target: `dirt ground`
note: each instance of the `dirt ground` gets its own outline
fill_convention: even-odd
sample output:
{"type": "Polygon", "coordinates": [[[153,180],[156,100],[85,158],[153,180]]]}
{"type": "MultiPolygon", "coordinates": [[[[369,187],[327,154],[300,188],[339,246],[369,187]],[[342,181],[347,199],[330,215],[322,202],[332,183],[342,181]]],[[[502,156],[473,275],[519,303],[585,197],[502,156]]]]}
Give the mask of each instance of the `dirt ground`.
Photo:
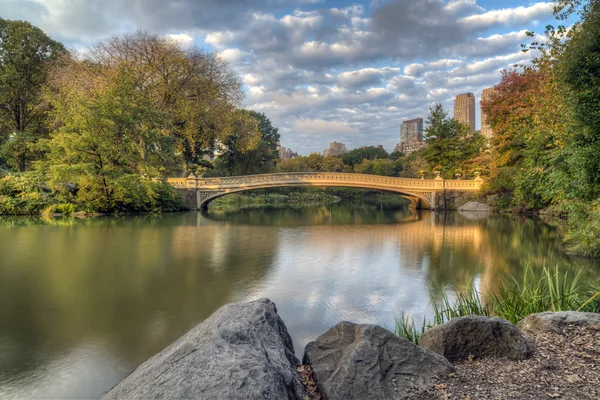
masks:
{"type": "Polygon", "coordinates": [[[556,333],[545,333],[527,337],[532,341],[534,352],[532,358],[519,362],[501,359],[489,359],[466,361],[455,364],[456,372],[439,380],[432,386],[412,397],[419,400],[432,399],[440,400],[451,399],[472,400],[481,399],[492,400],[525,399],[540,400],[547,399],[600,400],[600,324],[595,325],[566,327],[564,335],[556,333]]]}

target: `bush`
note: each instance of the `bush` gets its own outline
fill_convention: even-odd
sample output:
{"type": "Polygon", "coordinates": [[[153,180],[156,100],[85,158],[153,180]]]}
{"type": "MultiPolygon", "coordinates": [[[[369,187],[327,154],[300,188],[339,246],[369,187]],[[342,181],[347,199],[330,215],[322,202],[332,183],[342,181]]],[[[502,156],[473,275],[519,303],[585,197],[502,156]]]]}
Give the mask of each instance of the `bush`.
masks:
{"type": "Polygon", "coordinates": [[[572,209],[568,217],[570,228],[569,232],[565,238],[568,252],[573,255],[594,258],[600,257],[600,201],[596,201],[590,205],[580,205],[572,209]]]}

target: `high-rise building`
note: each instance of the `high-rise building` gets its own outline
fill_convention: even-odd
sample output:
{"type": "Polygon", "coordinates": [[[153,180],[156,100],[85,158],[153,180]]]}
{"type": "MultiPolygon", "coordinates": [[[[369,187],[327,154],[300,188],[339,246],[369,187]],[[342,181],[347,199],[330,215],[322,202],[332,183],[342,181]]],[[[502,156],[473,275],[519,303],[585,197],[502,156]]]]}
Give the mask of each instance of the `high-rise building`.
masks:
{"type": "Polygon", "coordinates": [[[465,93],[456,96],[454,104],[454,119],[467,125],[471,128],[472,131],[475,131],[475,97],[473,93],[465,93]]]}
{"type": "Polygon", "coordinates": [[[292,151],[291,149],[281,146],[280,141],[278,141],[277,144],[277,151],[278,149],[280,159],[285,160],[283,161],[288,160],[293,158],[298,157],[298,153],[292,151]]]}
{"type": "Polygon", "coordinates": [[[406,143],[411,142],[422,141],[423,131],[423,118],[415,118],[417,119],[408,120],[403,122],[400,127],[400,143],[406,143]]]}
{"type": "Polygon", "coordinates": [[[394,151],[399,151],[407,155],[424,148],[426,144],[423,140],[423,118],[415,118],[417,119],[408,120],[403,122],[400,127],[400,143],[396,147],[394,151]]]}
{"type": "Polygon", "coordinates": [[[336,156],[344,154],[348,152],[346,148],[345,144],[337,142],[331,142],[330,145],[329,149],[325,149],[324,151],[324,155],[327,156],[336,156]]]}
{"type": "MultiPolygon", "coordinates": [[[[491,126],[487,123],[487,118],[481,106],[481,133],[485,138],[489,139],[493,136],[493,132],[491,126]]],[[[482,90],[481,103],[489,100],[495,91],[493,87],[482,90]]]]}

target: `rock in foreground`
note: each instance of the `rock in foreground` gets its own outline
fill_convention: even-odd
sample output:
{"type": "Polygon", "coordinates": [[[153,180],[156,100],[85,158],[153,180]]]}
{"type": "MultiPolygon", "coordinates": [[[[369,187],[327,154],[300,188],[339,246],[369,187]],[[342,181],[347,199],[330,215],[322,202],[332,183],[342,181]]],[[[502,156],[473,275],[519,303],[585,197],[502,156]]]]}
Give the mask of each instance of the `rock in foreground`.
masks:
{"type": "Polygon", "coordinates": [[[406,340],[398,337],[384,328],[373,325],[359,325],[349,322],[341,322],[305,347],[304,363],[312,365],[322,397],[327,400],[378,399],[392,400],[409,398],[412,391],[430,384],[434,377],[447,374],[453,371],[452,365],[443,357],[421,348],[406,340]]]}
{"type": "Polygon", "coordinates": [[[562,312],[544,312],[530,315],[518,323],[517,326],[524,334],[534,335],[548,332],[563,333],[563,330],[566,326],[577,325],[600,324],[600,314],[595,313],[568,311],[562,312]]]}
{"type": "Polygon", "coordinates": [[[283,322],[278,315],[275,305],[266,298],[252,302],[231,304],[222,307],[206,320],[195,327],[174,343],[144,363],[105,395],[102,399],[155,399],[159,398],[182,399],[302,399],[306,394],[296,370],[299,363],[293,352],[292,341],[283,322]]]}
{"type": "Polygon", "coordinates": [[[516,326],[505,320],[491,317],[473,316],[466,316],[453,319],[447,323],[430,328],[419,338],[419,345],[443,356],[452,362],[474,358],[478,359],[487,357],[508,358],[514,360],[521,360],[531,357],[531,346],[516,326]]]}

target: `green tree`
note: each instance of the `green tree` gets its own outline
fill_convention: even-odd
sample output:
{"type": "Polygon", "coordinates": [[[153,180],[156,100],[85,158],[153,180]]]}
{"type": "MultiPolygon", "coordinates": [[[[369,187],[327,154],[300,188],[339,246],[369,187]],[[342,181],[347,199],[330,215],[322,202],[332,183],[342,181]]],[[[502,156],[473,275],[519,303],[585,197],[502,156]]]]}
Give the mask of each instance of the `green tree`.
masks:
{"type": "Polygon", "coordinates": [[[354,149],[342,155],[341,158],[345,164],[354,167],[355,164],[359,164],[365,159],[369,160],[389,158],[389,154],[383,148],[372,146],[367,146],[355,149],[354,149]]]}
{"type": "Polygon", "coordinates": [[[257,125],[250,130],[246,129],[244,135],[239,135],[240,131],[234,131],[233,134],[226,139],[225,144],[227,149],[224,154],[218,157],[214,164],[215,168],[211,171],[207,171],[206,176],[233,175],[243,175],[265,173],[269,173],[274,171],[276,162],[279,157],[277,146],[280,136],[278,132],[278,128],[273,127],[271,122],[265,114],[246,110],[238,110],[238,117],[243,117],[247,119],[254,119],[257,125]],[[255,140],[257,131],[260,133],[260,138],[251,147],[245,146],[241,150],[238,142],[243,138],[255,140]]]}
{"type": "Polygon", "coordinates": [[[48,72],[53,62],[66,52],[63,45],[51,39],[41,30],[24,21],[15,21],[0,19],[0,143],[1,147],[0,151],[10,164],[16,166],[20,172],[25,170],[29,161],[37,157],[38,153],[35,144],[47,131],[45,119],[48,108],[41,95],[43,85],[46,83],[48,72]]]}
{"type": "Polygon", "coordinates": [[[405,157],[405,154],[399,151],[394,150],[389,156],[390,160],[394,161],[398,160],[403,157],[405,157]]]}
{"type": "Polygon", "coordinates": [[[428,126],[424,137],[427,147],[420,151],[420,155],[425,161],[430,169],[435,169],[441,172],[444,177],[449,178],[453,178],[456,173],[465,174],[475,172],[469,168],[469,162],[479,154],[484,147],[484,139],[480,134],[471,132],[469,127],[453,119],[449,119],[446,112],[441,104],[437,104],[431,109],[427,120],[428,126]]]}
{"type": "Polygon", "coordinates": [[[591,2],[586,10],[585,17],[582,23],[576,26],[566,47],[561,65],[562,71],[562,81],[570,88],[568,98],[573,107],[575,123],[570,143],[574,164],[574,171],[576,175],[582,179],[581,186],[586,188],[585,193],[579,194],[589,200],[598,197],[600,193],[600,46],[600,2],[591,2]]]}
{"type": "Polygon", "coordinates": [[[354,173],[365,174],[369,174],[385,176],[397,176],[402,169],[401,162],[397,161],[393,161],[388,159],[376,159],[372,160],[364,159],[361,163],[354,165],[354,173]]]}
{"type": "Polygon", "coordinates": [[[235,132],[231,129],[238,121],[238,107],[243,97],[241,81],[229,68],[223,60],[214,54],[206,53],[196,47],[184,50],[173,40],[142,31],[138,31],[134,33],[115,36],[97,43],[89,49],[89,60],[106,70],[118,65],[129,74],[137,90],[142,93],[144,98],[151,103],[154,110],[162,115],[165,122],[161,129],[161,134],[170,138],[181,158],[179,166],[170,166],[164,170],[165,175],[173,176],[193,170],[202,162],[203,156],[219,143],[223,143],[235,132]]]}

